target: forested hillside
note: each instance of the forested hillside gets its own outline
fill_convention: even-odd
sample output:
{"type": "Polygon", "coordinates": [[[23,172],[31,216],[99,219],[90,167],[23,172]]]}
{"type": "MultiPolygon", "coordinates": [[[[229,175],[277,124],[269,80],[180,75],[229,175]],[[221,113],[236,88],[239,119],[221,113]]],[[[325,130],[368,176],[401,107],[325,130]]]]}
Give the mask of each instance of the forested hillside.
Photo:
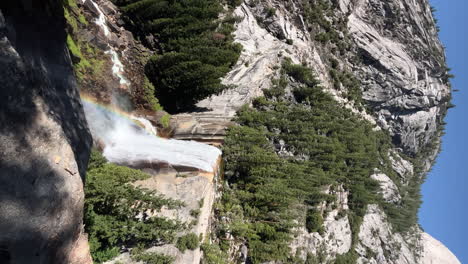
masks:
{"type": "MultiPolygon", "coordinates": [[[[226,167],[225,176],[229,184],[217,209],[220,219],[230,219],[217,230],[221,235],[231,234],[239,241],[247,243],[251,251],[251,259],[253,263],[261,263],[272,260],[295,261],[288,245],[292,241],[295,228],[304,224],[308,231],[323,233],[323,219],[330,210],[337,207],[336,196],[323,193],[327,189],[343,188],[349,191],[349,208],[339,208],[339,218],[348,216],[353,236],[353,247],[357,244],[359,229],[368,204],[379,203],[387,209],[395,229],[405,232],[416,223],[416,211],[420,202],[417,197],[406,199],[397,206],[387,203],[378,193],[379,183],[368,177],[377,170],[396,176],[389,163],[390,136],[383,131],[376,131],[371,124],[339,106],[335,100],[325,93],[308,67],[292,64],[288,58],[283,61],[280,78],[272,80],[272,88],[265,90],[265,97],[256,98],[253,102],[254,108],[245,107],[239,111],[236,121],[241,125],[230,129],[224,147],[226,167]]],[[[337,257],[337,263],[351,263],[356,261],[357,256],[351,250],[349,254],[337,257]]],[[[325,259],[320,257],[323,253],[307,257],[311,261],[322,264],[325,259]]],[[[228,248],[221,238],[221,247],[228,248]]]]}
{"type": "Polygon", "coordinates": [[[137,0],[133,1],[117,0],[114,2],[121,7],[129,27],[145,43],[156,51],[155,55],[148,60],[145,71],[149,79],[156,88],[156,96],[164,108],[171,112],[190,109],[196,102],[213,94],[219,93],[228,87],[221,84],[221,79],[236,62],[242,49],[241,45],[233,43],[233,34],[235,19],[231,11],[222,9],[224,2],[220,0],[210,0],[206,1],[194,0],[175,1],[155,0],[137,0]]]}

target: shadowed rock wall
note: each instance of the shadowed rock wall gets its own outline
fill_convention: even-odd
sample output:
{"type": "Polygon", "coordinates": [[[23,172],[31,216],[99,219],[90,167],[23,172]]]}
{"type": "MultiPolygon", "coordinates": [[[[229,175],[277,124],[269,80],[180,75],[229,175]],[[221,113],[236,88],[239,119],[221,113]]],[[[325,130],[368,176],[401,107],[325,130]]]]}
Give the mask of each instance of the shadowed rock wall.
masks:
{"type": "Polygon", "coordinates": [[[34,0],[12,1],[8,0],[0,2],[0,187],[0,263],[85,263],[90,262],[87,246],[75,242],[85,240],[82,235],[82,218],[84,197],[83,182],[92,141],[84,116],[76,85],[70,58],[66,45],[65,21],[63,15],[62,2],[57,0],[34,0]],[[74,248],[80,249],[83,253],[72,252],[74,248]],[[75,255],[74,259],[70,259],[69,255],[75,255]]]}

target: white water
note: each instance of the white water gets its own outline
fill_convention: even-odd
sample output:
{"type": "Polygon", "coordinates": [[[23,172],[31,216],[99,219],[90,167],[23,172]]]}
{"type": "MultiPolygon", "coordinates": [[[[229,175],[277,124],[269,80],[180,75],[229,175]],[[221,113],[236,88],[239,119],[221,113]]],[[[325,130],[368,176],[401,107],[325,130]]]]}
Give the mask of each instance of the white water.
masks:
{"type": "MultiPolygon", "coordinates": [[[[131,116],[131,118],[140,122],[146,129],[143,129],[130,120],[111,111],[89,102],[83,101],[84,108],[87,120],[93,136],[101,141],[104,145],[104,156],[111,162],[128,165],[135,165],[157,163],[167,163],[174,166],[182,166],[194,168],[209,172],[213,171],[222,152],[217,148],[206,144],[191,141],[170,140],[157,137],[157,130],[148,120],[140,117],[131,116]]],[[[105,53],[111,55],[113,75],[120,80],[120,85],[130,86],[130,82],[124,77],[124,66],[121,62],[117,53],[109,44],[109,50],[105,53]]],[[[99,26],[107,37],[110,33],[106,23],[106,17],[95,2],[91,1],[99,12],[99,17],[94,21],[99,26]]]]}
{"type": "MultiPolygon", "coordinates": [[[[115,76],[119,78],[120,85],[126,85],[126,86],[130,85],[129,81],[127,80],[123,74],[124,72],[124,67],[120,60],[118,55],[116,51],[109,45],[109,50],[106,51],[105,54],[109,54],[111,55],[111,59],[113,63],[112,69],[114,76],[115,76]]],[[[98,25],[102,30],[103,31],[105,36],[109,38],[110,32],[108,25],[107,27],[106,17],[100,8],[95,2],[91,0],[92,5],[97,9],[99,15],[97,19],[95,19],[94,23],[98,25]]],[[[82,0],[83,4],[86,0],[82,0]]]]}
{"type": "MultiPolygon", "coordinates": [[[[198,169],[209,172],[213,171],[221,152],[218,148],[205,144],[199,142],[175,140],[160,138],[140,127],[130,120],[113,112],[83,100],[83,105],[92,134],[105,144],[104,155],[110,162],[127,165],[133,165],[159,163],[166,163],[176,166],[183,166],[198,169]]],[[[138,120],[144,120],[150,124],[148,120],[139,117],[138,120]]]]}
{"type": "Polygon", "coordinates": [[[149,132],[153,135],[157,136],[157,129],[152,125],[150,121],[144,118],[138,117],[132,115],[131,118],[141,123],[145,129],[145,130],[149,132]]]}
{"type": "Polygon", "coordinates": [[[124,70],[124,67],[120,60],[118,55],[116,51],[114,49],[110,48],[109,50],[105,52],[105,54],[109,54],[111,55],[111,59],[113,63],[112,69],[114,76],[118,77],[119,78],[119,82],[122,87],[122,85],[129,86],[130,84],[128,80],[127,80],[123,74],[124,70]]]}
{"type": "MultiPolygon", "coordinates": [[[[99,17],[95,20],[95,23],[103,29],[105,36],[108,36],[110,33],[109,29],[106,23],[106,18],[104,14],[101,10],[99,6],[93,1],[91,0],[92,3],[94,7],[98,10],[99,13],[99,17]]],[[[83,0],[84,3],[85,0],[83,0]]]]}

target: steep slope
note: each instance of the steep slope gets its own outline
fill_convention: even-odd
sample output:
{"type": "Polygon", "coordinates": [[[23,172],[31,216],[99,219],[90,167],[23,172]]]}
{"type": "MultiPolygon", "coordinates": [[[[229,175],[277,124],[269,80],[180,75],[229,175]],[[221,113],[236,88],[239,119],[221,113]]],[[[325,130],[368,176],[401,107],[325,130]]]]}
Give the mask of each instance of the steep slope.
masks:
{"type": "Polygon", "coordinates": [[[80,102],[70,57],[66,44],[65,23],[61,1],[1,1],[0,6],[0,82],[2,86],[0,93],[1,102],[0,121],[0,184],[0,263],[90,263],[89,249],[83,231],[82,222],[84,197],[83,182],[88,161],[91,144],[91,139],[80,102]]]}
{"type": "Polygon", "coordinates": [[[149,53],[132,35],[121,26],[122,13],[109,0],[69,1],[66,7],[70,49],[75,51],[74,67],[79,79],[85,113],[95,144],[109,162],[92,162],[88,172],[89,180],[86,186],[85,220],[94,262],[127,263],[137,263],[140,258],[159,258],[165,261],[172,259],[179,263],[200,263],[201,251],[198,245],[199,239],[207,233],[215,191],[215,179],[219,171],[221,150],[203,143],[166,139],[158,136],[164,128],[161,121],[166,116],[169,123],[169,115],[161,111],[154,99],[152,104],[148,98],[154,98],[154,87],[148,95],[148,82],[145,78],[143,67],[149,53]],[[188,238],[193,245],[194,237],[197,247],[188,246],[191,250],[182,249],[181,241],[188,238]],[[143,197],[150,192],[156,202],[135,201],[137,196],[143,197]],[[127,208],[118,202],[123,200],[138,203],[137,207],[127,208]],[[115,233],[108,232],[108,226],[117,226],[115,233]],[[119,191],[119,187],[126,188],[127,198],[119,191]],[[113,211],[132,211],[121,216],[113,211]],[[133,179],[132,189],[124,179],[133,179]],[[132,231],[126,233],[127,228],[132,231]]]}
{"type": "MultiPolygon", "coordinates": [[[[148,172],[151,177],[136,184],[185,203],[183,207],[160,209],[150,214],[184,222],[186,227],[176,235],[181,242],[188,232],[203,243],[202,247],[184,251],[183,247],[163,239],[152,242],[148,252],[173,256],[174,263],[248,263],[460,263],[449,250],[421,230],[417,224],[417,212],[420,202],[419,187],[438,153],[445,114],[450,106],[451,91],[443,48],[437,37],[437,27],[427,0],[355,0],[313,0],[305,1],[254,0],[248,1],[225,1],[225,11],[233,8],[234,40],[244,47],[239,59],[222,81],[229,89],[198,102],[196,111],[174,115],[171,120],[165,120],[164,131],[178,139],[192,139],[223,146],[226,175],[196,171],[195,167],[163,165],[167,155],[144,141],[134,150],[130,139],[124,138],[121,153],[131,150],[141,154],[135,162],[126,157],[110,160],[148,172]]],[[[143,7],[163,10],[168,2],[144,1],[123,8],[124,15],[108,0],[69,2],[66,15],[68,36],[64,36],[70,49],[81,90],[101,103],[123,106],[128,98],[137,108],[148,110],[134,113],[141,124],[156,130],[149,120],[162,125],[162,116],[168,119],[157,103],[158,92],[148,80],[172,88],[203,87],[205,79],[192,68],[173,68],[171,58],[190,61],[191,46],[179,48],[193,40],[171,40],[171,34],[183,38],[169,28],[157,27],[173,19],[157,15],[158,21],[151,21],[152,14],[143,7]],[[186,70],[192,82],[175,85],[186,70]],[[144,67],[151,52],[161,53],[151,59],[145,76],[144,67]],[[165,63],[178,74],[166,71],[158,63],[165,63]],[[124,25],[142,39],[137,42],[124,25]],[[148,21],[137,21],[138,15],[148,16],[148,21]],[[163,78],[154,72],[168,74],[163,78]],[[133,22],[127,16],[137,17],[133,22]],[[164,51],[172,45],[174,50],[164,51]]],[[[89,150],[89,136],[84,125],[80,102],[73,99],[71,104],[78,121],[63,129],[75,155],[89,150]]],[[[29,52],[21,53],[21,46],[4,42],[7,56],[23,56],[34,65],[45,65],[45,77],[54,70],[46,67],[40,52],[28,57],[29,52]]],[[[195,40],[199,49],[199,40],[220,41],[222,47],[238,47],[226,41],[231,31],[228,24],[225,36],[214,30],[195,40]]],[[[137,262],[131,254],[135,249],[116,243],[111,256],[128,251],[112,261],[137,262]]],[[[171,106],[171,97],[176,102],[174,91],[163,91],[164,104],[171,106]]],[[[187,109],[183,104],[201,96],[184,94],[182,105],[174,104],[176,109],[187,109]]],[[[227,72],[226,65],[219,66],[225,57],[221,56],[209,62],[227,72]]],[[[107,125],[88,115],[93,128],[107,125]]],[[[77,158],[81,174],[86,159],[77,158]]],[[[123,6],[136,1],[114,1],[123,6]]],[[[67,98],[76,98],[75,88],[67,98]]],[[[11,21],[8,31],[16,26],[11,21]]],[[[231,51],[229,63],[236,53],[231,51]]],[[[68,68],[62,77],[71,74],[68,68]]],[[[185,23],[186,17],[175,21],[185,23]]],[[[112,142],[97,142],[112,146],[112,142]]]]}
{"type": "MultiPolygon", "coordinates": [[[[429,250],[432,246],[427,235],[418,229],[416,215],[419,202],[419,186],[438,152],[445,113],[450,105],[450,86],[443,48],[438,39],[436,28],[429,3],[425,1],[311,1],[307,2],[253,1],[241,4],[234,13],[243,19],[236,25],[236,41],[244,45],[244,50],[234,70],[226,76],[225,82],[237,87],[203,101],[197,105],[213,110],[206,112],[193,114],[195,121],[191,131],[200,136],[211,115],[226,118],[232,117],[241,105],[262,94],[262,89],[271,87],[270,80],[278,77],[278,70],[284,56],[313,69],[324,88],[339,104],[388,132],[392,140],[392,145],[387,157],[390,170],[383,172],[379,171],[369,176],[379,183],[385,204],[369,204],[358,231],[351,230],[348,221],[334,217],[341,211],[335,209],[323,215],[325,234],[300,229],[291,245],[292,253],[305,260],[308,254],[325,255],[327,260],[352,251],[358,253],[358,263],[459,263],[447,249],[440,247],[438,252],[429,250]],[[358,232],[358,242],[352,247],[348,236],[349,232],[358,232]],[[306,247],[299,254],[298,247],[306,247]]],[[[221,240],[228,239],[232,241],[230,252],[234,259],[252,260],[247,252],[250,244],[238,245],[239,237],[222,235],[221,240]]],[[[350,189],[333,194],[338,198],[338,204],[331,207],[348,208],[347,199],[350,189]]],[[[276,151],[295,152],[286,145],[276,151]]],[[[210,137],[212,132],[206,129],[206,136],[210,137]]],[[[222,216],[222,224],[226,224],[226,216],[222,216]]]]}

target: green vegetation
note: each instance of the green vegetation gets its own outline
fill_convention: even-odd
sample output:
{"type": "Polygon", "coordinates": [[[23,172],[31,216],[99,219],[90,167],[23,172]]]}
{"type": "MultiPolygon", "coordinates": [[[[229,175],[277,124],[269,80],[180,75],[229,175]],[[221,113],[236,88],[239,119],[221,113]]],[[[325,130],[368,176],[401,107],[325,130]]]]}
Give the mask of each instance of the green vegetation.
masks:
{"type": "Polygon", "coordinates": [[[341,90],[341,84],[345,88],[344,93],[345,91],[344,97],[351,101],[353,101],[358,108],[358,110],[363,110],[362,106],[364,102],[362,98],[362,91],[360,87],[360,83],[358,79],[354,77],[354,75],[348,72],[339,70],[337,67],[330,69],[329,73],[333,81],[334,89],[341,90]]]}
{"type": "Polygon", "coordinates": [[[67,35],[67,44],[68,48],[72,55],[81,59],[83,57],[80,49],[76,44],[73,39],[72,39],[70,35],[67,35]]]}
{"type": "Polygon", "coordinates": [[[315,39],[324,44],[330,42],[338,47],[342,56],[347,49],[347,44],[346,35],[347,31],[345,19],[335,17],[334,15],[335,3],[331,4],[327,1],[321,0],[311,0],[303,2],[303,11],[304,17],[311,27],[311,33],[319,31],[315,35],[315,39]],[[339,32],[344,33],[341,37],[339,32]]]}
{"type": "Polygon", "coordinates": [[[357,253],[353,250],[352,250],[347,253],[342,255],[337,255],[336,259],[335,260],[335,264],[355,264],[357,261],[358,257],[357,253]]]}
{"type": "Polygon", "coordinates": [[[90,54],[94,54],[95,50],[91,48],[87,43],[86,45],[87,49],[82,49],[80,45],[76,43],[70,35],[67,35],[67,45],[70,52],[73,58],[74,64],[75,72],[79,80],[83,80],[84,76],[88,74],[94,74],[98,75],[101,73],[104,62],[100,60],[93,58],[88,59],[85,57],[90,57],[90,54]]]}
{"type": "Polygon", "coordinates": [[[174,259],[174,257],[169,256],[153,252],[143,252],[143,248],[136,248],[131,251],[132,256],[131,256],[134,261],[140,261],[144,264],[169,264],[173,263],[174,259]]]}
{"type": "Polygon", "coordinates": [[[63,0],[62,3],[63,3],[64,11],[64,16],[66,20],[68,25],[70,26],[73,32],[77,32],[78,28],[79,22],[84,25],[88,25],[88,23],[86,19],[79,8],[78,7],[76,3],[76,0],[63,0]]]}
{"type": "Polygon", "coordinates": [[[70,13],[68,9],[69,8],[64,8],[64,16],[66,20],[68,25],[71,27],[72,31],[75,31],[75,33],[78,29],[78,25],[77,21],[70,13]]]}
{"type": "Polygon", "coordinates": [[[204,242],[200,247],[203,252],[203,258],[201,263],[204,264],[224,264],[229,263],[227,254],[221,250],[217,244],[211,244],[208,242],[204,242]]]}
{"type": "Polygon", "coordinates": [[[159,101],[156,96],[157,92],[153,84],[145,77],[141,86],[138,86],[132,89],[132,101],[135,107],[138,108],[149,109],[147,110],[158,111],[163,110],[162,106],[159,103],[159,101]]]}
{"type": "Polygon", "coordinates": [[[83,24],[86,25],[88,25],[88,22],[85,17],[81,14],[78,16],[78,21],[83,24]]]}
{"type": "MultiPolygon", "coordinates": [[[[231,220],[217,232],[222,235],[228,232],[241,241],[246,241],[249,246],[249,254],[253,263],[259,263],[269,261],[293,261],[288,244],[293,235],[294,220],[302,218],[307,228],[311,231],[323,232],[323,215],[314,209],[322,201],[333,203],[336,197],[322,193],[322,187],[342,185],[350,192],[349,200],[350,210],[348,214],[351,222],[355,245],[360,224],[368,203],[382,202],[377,193],[377,183],[369,178],[375,168],[379,168],[382,156],[387,155],[390,138],[382,132],[374,131],[371,124],[354,115],[342,107],[322,90],[310,69],[301,65],[294,65],[287,59],[283,62],[280,79],[273,80],[273,86],[265,92],[265,97],[258,98],[253,102],[254,108],[244,107],[239,111],[237,121],[240,125],[230,129],[225,141],[224,152],[226,164],[225,176],[229,184],[218,206],[219,214],[231,220]],[[291,89],[295,103],[287,96],[286,89],[291,89]],[[293,78],[293,83],[287,80],[293,78]],[[277,154],[286,152],[291,154],[277,154]]],[[[344,255],[343,260],[351,257],[344,255]]],[[[221,249],[226,247],[221,242],[221,249]]]]}
{"type": "MultiPolygon", "coordinates": [[[[96,93],[100,87],[97,83],[102,82],[104,70],[109,57],[101,50],[82,38],[80,31],[89,24],[86,18],[78,7],[75,0],[63,0],[64,16],[68,25],[67,30],[68,34],[67,39],[67,44],[72,56],[75,73],[80,84],[82,90],[95,95],[97,97],[96,93]]],[[[163,110],[156,96],[157,93],[152,83],[145,77],[141,85],[137,85],[132,91],[131,97],[133,103],[136,108],[141,108],[156,111],[163,110]]],[[[144,64],[145,59],[142,60],[144,64]]]]}
{"type": "Polygon", "coordinates": [[[276,11],[277,10],[273,7],[268,7],[265,9],[266,15],[266,17],[271,17],[275,15],[276,11]]]}
{"type": "Polygon", "coordinates": [[[176,245],[177,248],[182,252],[183,252],[188,249],[191,250],[193,250],[199,247],[199,236],[198,236],[194,233],[189,233],[178,238],[176,245]]]}
{"type": "Polygon", "coordinates": [[[310,209],[307,211],[306,222],[306,227],[308,231],[308,232],[312,233],[313,232],[318,232],[321,234],[323,234],[324,230],[323,225],[323,218],[320,212],[318,212],[314,209],[310,209]]]}
{"type": "Polygon", "coordinates": [[[198,218],[201,212],[201,210],[199,209],[194,209],[190,210],[190,215],[195,218],[198,218]]]}
{"type": "MultiPolygon", "coordinates": [[[[226,166],[225,177],[229,184],[220,201],[216,206],[220,217],[228,220],[216,230],[220,237],[228,233],[249,246],[249,254],[253,263],[260,263],[270,261],[294,262],[295,257],[290,255],[289,243],[293,236],[292,228],[297,225],[295,220],[302,219],[299,224],[305,226],[309,232],[323,233],[323,214],[316,206],[325,201],[329,206],[334,203],[336,197],[322,193],[324,187],[334,188],[341,185],[349,192],[349,211],[341,212],[339,217],[348,216],[352,233],[352,250],[345,254],[337,256],[336,263],[355,263],[357,256],[353,249],[357,245],[359,229],[368,204],[379,204],[385,211],[395,231],[406,232],[417,223],[417,212],[420,202],[419,188],[421,181],[421,177],[413,176],[407,186],[400,186],[396,173],[392,170],[388,152],[392,145],[390,136],[385,131],[375,131],[370,123],[353,114],[341,106],[323,91],[310,69],[302,65],[292,64],[289,59],[285,59],[282,66],[280,77],[272,81],[272,87],[264,92],[264,96],[254,100],[252,108],[245,106],[238,113],[237,121],[239,125],[229,129],[225,142],[224,151],[226,166]],[[369,177],[374,173],[374,167],[384,172],[396,182],[402,195],[402,201],[398,204],[386,203],[378,193],[378,184],[369,177]]],[[[319,255],[307,258],[310,263],[321,263],[324,257],[319,255]]],[[[420,155],[427,156],[433,147],[427,146],[420,155]]],[[[221,238],[220,245],[221,249],[226,250],[228,245],[221,238]]],[[[351,80],[341,82],[355,82],[353,77],[345,76],[351,80]]],[[[330,64],[337,66],[337,61],[330,64]]]]}
{"type": "Polygon", "coordinates": [[[86,43],[80,42],[75,42],[69,34],[67,37],[67,45],[73,57],[75,72],[77,76],[79,81],[82,81],[86,78],[91,78],[88,76],[94,76],[97,78],[102,77],[103,70],[105,61],[100,58],[103,54],[102,52],[86,43]]]}
{"type": "Polygon", "coordinates": [[[97,79],[102,78],[102,75],[104,67],[103,52],[93,46],[89,43],[81,40],[78,33],[80,27],[88,25],[88,22],[77,5],[75,0],[63,0],[64,12],[64,16],[68,25],[67,31],[68,33],[66,43],[71,54],[76,76],[78,77],[78,81],[82,82],[86,79],[97,79]]]}
{"type": "Polygon", "coordinates": [[[76,0],[63,0],[63,4],[67,7],[73,8],[77,8],[76,0]]]}
{"type": "Polygon", "coordinates": [[[166,113],[167,114],[165,114],[160,118],[159,122],[162,124],[163,128],[169,128],[170,124],[170,121],[171,115],[170,115],[166,113]]]}
{"type": "MultiPolygon", "coordinates": [[[[316,34],[311,31],[311,33],[315,34],[315,40],[316,40],[324,44],[329,44],[331,45],[330,49],[335,56],[344,56],[350,49],[346,18],[337,18],[334,11],[336,3],[334,1],[331,5],[328,1],[318,0],[304,1],[304,16],[311,27],[315,29],[316,34]]],[[[364,110],[364,102],[362,98],[362,92],[359,81],[349,72],[339,69],[338,61],[332,57],[330,60],[331,69],[328,71],[333,83],[335,90],[342,90],[343,96],[349,100],[354,102],[357,109],[361,111],[364,110]]]]}
{"type": "MultiPolygon", "coordinates": [[[[84,219],[85,229],[89,236],[90,249],[95,262],[100,263],[119,255],[121,246],[131,247],[136,246],[141,247],[172,242],[175,238],[175,234],[183,228],[181,223],[164,218],[147,215],[149,211],[158,212],[163,206],[174,208],[181,206],[180,202],[160,196],[153,191],[134,186],[131,182],[148,178],[149,175],[138,170],[133,169],[108,163],[99,152],[93,150],[87,173],[85,189],[85,200],[84,219]]],[[[154,262],[158,264],[167,262],[154,262]]]]}
{"type": "MultiPolygon", "coordinates": [[[[422,202],[421,191],[421,187],[425,180],[426,174],[425,162],[427,162],[427,158],[432,156],[440,150],[440,139],[444,133],[445,127],[445,122],[443,121],[447,112],[447,109],[442,109],[440,117],[437,122],[437,131],[429,141],[418,153],[413,156],[409,156],[399,153],[406,160],[410,161],[414,166],[414,172],[405,186],[399,186],[400,192],[402,195],[402,200],[399,205],[389,204],[383,204],[383,206],[395,231],[400,232],[408,232],[418,221],[418,214],[417,214],[422,202]]],[[[395,179],[394,182],[399,183],[395,179]]]]}
{"type": "Polygon", "coordinates": [[[193,0],[176,1],[154,0],[115,0],[116,4],[121,6],[127,21],[133,31],[143,40],[150,34],[157,39],[157,44],[146,43],[157,49],[158,54],[150,58],[146,66],[146,74],[157,90],[157,96],[162,106],[167,110],[172,112],[193,107],[196,102],[210,95],[218,93],[227,88],[226,86],[221,84],[221,79],[236,62],[242,49],[240,45],[234,44],[232,34],[236,18],[228,14],[221,20],[217,19],[223,10],[220,0],[209,0],[205,1],[193,0]]]}

